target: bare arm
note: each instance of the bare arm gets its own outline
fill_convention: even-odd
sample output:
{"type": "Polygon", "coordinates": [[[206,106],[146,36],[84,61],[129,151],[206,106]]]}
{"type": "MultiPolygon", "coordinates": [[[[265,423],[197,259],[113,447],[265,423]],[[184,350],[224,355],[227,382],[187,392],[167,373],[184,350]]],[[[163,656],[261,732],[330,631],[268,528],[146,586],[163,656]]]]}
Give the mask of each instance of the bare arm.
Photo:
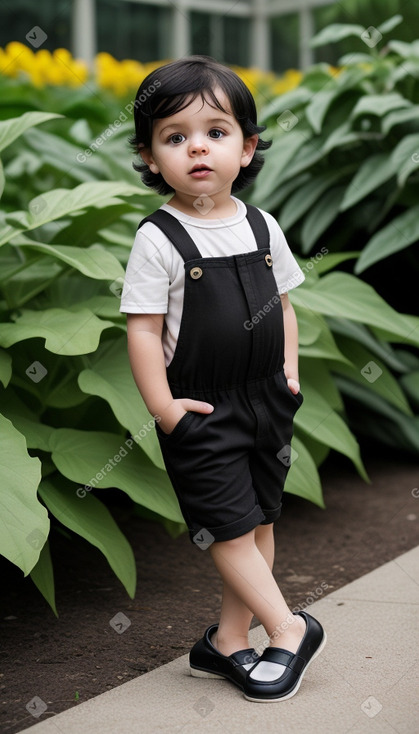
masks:
{"type": "Polygon", "coordinates": [[[164,355],[162,343],[162,334],[164,319],[164,314],[128,314],[127,318],[128,336],[128,351],[131,367],[136,384],[150,413],[160,418],[160,426],[165,433],[171,433],[175,426],[187,411],[191,410],[204,413],[212,412],[213,406],[207,403],[187,398],[173,399],[167,379],[164,355]]]}
{"type": "Polygon", "coordinates": [[[284,353],[285,357],[284,370],[289,389],[296,395],[299,391],[300,387],[299,382],[298,359],[298,327],[295,312],[292,305],[289,300],[288,293],[281,296],[284,319],[284,326],[285,344],[284,353]]]}

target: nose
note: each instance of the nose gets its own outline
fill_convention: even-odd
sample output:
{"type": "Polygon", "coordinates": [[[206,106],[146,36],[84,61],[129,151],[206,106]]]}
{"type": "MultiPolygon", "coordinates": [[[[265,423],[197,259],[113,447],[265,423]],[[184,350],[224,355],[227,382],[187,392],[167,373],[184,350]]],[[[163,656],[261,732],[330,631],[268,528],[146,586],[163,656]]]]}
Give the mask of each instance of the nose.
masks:
{"type": "Polygon", "coordinates": [[[209,150],[208,141],[204,138],[203,140],[201,136],[197,136],[190,140],[189,151],[190,155],[202,154],[206,155],[209,150]]]}

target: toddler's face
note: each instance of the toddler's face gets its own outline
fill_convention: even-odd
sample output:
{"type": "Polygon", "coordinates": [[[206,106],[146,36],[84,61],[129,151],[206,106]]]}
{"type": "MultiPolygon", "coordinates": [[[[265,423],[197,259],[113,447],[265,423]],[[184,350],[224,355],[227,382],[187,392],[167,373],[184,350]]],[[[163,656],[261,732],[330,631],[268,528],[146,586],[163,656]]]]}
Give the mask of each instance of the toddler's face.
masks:
{"type": "Polygon", "coordinates": [[[154,120],[151,149],[144,149],[140,151],[144,160],[149,166],[153,174],[161,173],[164,179],[177,193],[195,198],[203,195],[212,196],[223,193],[230,195],[232,184],[241,169],[251,162],[258,139],[257,134],[244,140],[242,129],[232,113],[228,99],[221,89],[215,87],[214,92],[221,105],[227,110],[228,114],[202,101],[200,95],[185,108],[170,117],[154,120]]]}

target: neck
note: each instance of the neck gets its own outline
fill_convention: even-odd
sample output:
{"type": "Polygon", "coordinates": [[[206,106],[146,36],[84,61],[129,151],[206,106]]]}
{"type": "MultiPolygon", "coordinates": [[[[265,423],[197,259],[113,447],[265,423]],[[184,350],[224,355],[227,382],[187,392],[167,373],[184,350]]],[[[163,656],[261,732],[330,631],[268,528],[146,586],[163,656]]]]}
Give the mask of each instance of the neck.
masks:
{"type": "Polygon", "coordinates": [[[235,215],[237,210],[237,206],[229,193],[227,196],[201,194],[193,197],[176,192],[172,198],[167,203],[183,213],[196,218],[211,219],[221,219],[231,217],[235,215]]]}

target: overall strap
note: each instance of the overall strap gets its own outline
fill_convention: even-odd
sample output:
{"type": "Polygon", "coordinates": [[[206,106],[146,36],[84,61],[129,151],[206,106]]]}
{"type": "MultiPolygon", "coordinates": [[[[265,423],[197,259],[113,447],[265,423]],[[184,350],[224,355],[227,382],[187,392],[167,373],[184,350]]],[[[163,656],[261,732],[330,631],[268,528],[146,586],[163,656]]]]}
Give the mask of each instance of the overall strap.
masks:
{"type": "Polygon", "coordinates": [[[202,256],[189,234],[176,217],[164,210],[160,209],[145,218],[140,222],[138,229],[145,223],[149,221],[161,229],[178,251],[185,262],[191,260],[198,258],[202,258],[202,256]]]}
{"type": "Polygon", "coordinates": [[[256,240],[258,249],[270,248],[270,235],[267,223],[264,217],[258,208],[250,204],[246,204],[247,212],[247,218],[251,227],[256,240]]]}

